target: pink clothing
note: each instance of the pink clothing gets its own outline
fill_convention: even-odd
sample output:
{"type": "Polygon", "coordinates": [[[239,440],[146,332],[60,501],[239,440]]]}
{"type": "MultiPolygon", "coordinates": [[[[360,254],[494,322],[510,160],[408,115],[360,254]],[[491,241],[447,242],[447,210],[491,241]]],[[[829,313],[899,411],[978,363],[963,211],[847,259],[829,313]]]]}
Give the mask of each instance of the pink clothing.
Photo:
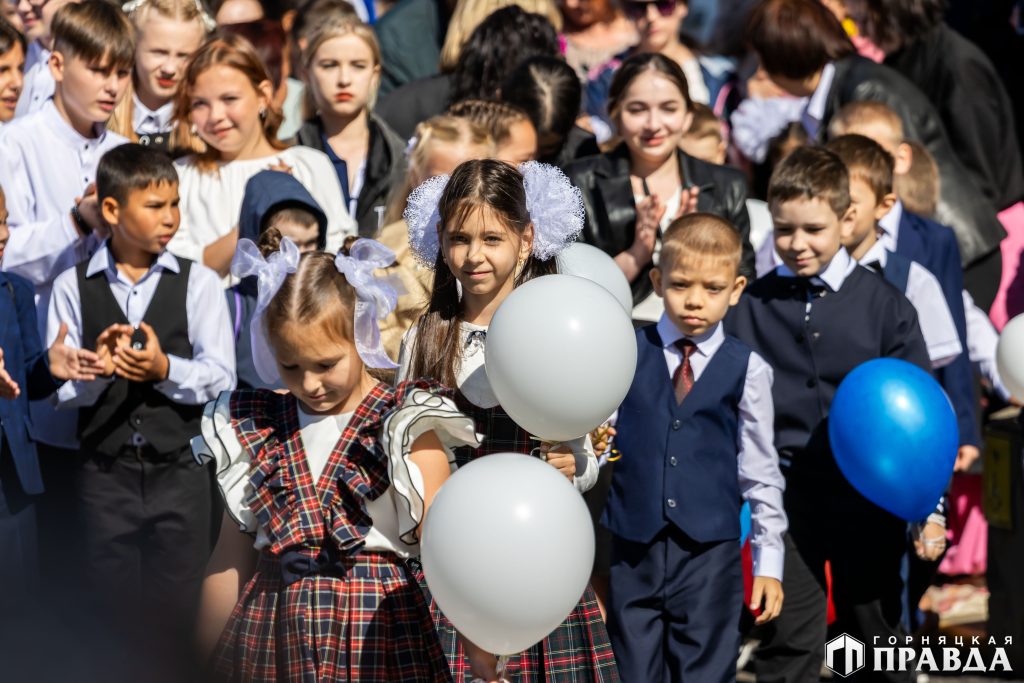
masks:
{"type": "Polygon", "coordinates": [[[980,475],[958,473],[953,477],[949,493],[948,525],[950,541],[950,546],[937,571],[948,576],[985,574],[987,564],[987,524],[982,511],[982,479],[980,475]]]}
{"type": "Polygon", "coordinates": [[[999,213],[998,217],[1007,233],[1001,244],[1002,264],[1002,274],[999,290],[989,312],[990,318],[997,330],[1001,330],[1009,320],[1024,311],[1024,274],[1021,270],[1021,261],[1024,250],[1024,202],[1019,202],[999,213]]]}
{"type": "Polygon", "coordinates": [[[878,63],[883,63],[886,54],[868,38],[862,35],[853,35],[851,39],[859,55],[878,63]]]}

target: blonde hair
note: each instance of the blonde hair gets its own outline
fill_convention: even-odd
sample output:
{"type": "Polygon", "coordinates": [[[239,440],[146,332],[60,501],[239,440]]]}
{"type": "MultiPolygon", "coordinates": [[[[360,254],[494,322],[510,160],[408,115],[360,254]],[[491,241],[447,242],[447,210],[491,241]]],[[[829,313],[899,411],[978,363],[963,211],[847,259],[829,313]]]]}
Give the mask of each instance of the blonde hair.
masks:
{"type": "Polygon", "coordinates": [[[894,176],[894,186],[896,193],[903,202],[908,211],[930,218],[935,216],[941,191],[940,178],[937,165],[933,157],[923,145],[917,142],[907,142],[912,151],[912,161],[907,173],[894,176]]]}
{"type": "Polygon", "coordinates": [[[904,140],[904,130],[902,120],[894,110],[885,104],[877,101],[860,101],[847,104],[836,113],[829,126],[829,137],[838,137],[848,133],[857,126],[875,123],[880,123],[888,127],[893,138],[891,142],[899,146],[904,140]]]}
{"type": "MultiPolygon", "coordinates": [[[[315,28],[308,35],[308,44],[302,55],[302,63],[305,70],[307,84],[304,105],[304,118],[308,119],[314,117],[319,107],[315,99],[313,81],[308,75],[315,54],[323,44],[334,38],[352,34],[361,39],[370,49],[375,67],[382,65],[382,56],[380,46],[373,29],[355,15],[335,15],[323,25],[315,28]]],[[[379,83],[379,75],[368,97],[366,108],[370,112],[375,105],[379,83]]]]}
{"type": "MultiPolygon", "coordinates": [[[[205,39],[209,33],[212,20],[196,0],[139,0],[124,4],[124,9],[135,30],[137,48],[140,40],[144,23],[151,16],[155,15],[166,19],[183,23],[196,22],[203,32],[201,36],[205,39]]],[[[107,125],[108,130],[126,137],[132,142],[138,142],[138,137],[134,129],[134,95],[136,74],[133,67],[132,78],[125,95],[115,109],[107,125]]],[[[188,146],[188,136],[179,131],[180,126],[175,125],[170,137],[169,146],[171,150],[188,146]]]]}
{"type": "Polygon", "coordinates": [[[734,264],[738,276],[742,253],[742,242],[736,228],[728,221],[714,214],[697,212],[676,219],[665,231],[663,235],[659,267],[664,271],[670,270],[675,264],[675,260],[684,255],[690,258],[720,260],[734,264]]]}
{"type": "Polygon", "coordinates": [[[401,220],[405,209],[408,196],[416,184],[422,180],[419,176],[423,173],[430,155],[437,144],[476,146],[485,148],[489,155],[493,153],[495,144],[488,130],[479,124],[468,119],[447,115],[439,115],[419,124],[407,150],[408,166],[405,180],[402,184],[395,187],[390,198],[384,222],[388,224],[401,220]]]}
{"type": "Polygon", "coordinates": [[[523,11],[541,15],[548,19],[557,31],[561,31],[563,23],[561,14],[552,0],[459,0],[451,17],[440,56],[439,68],[442,73],[454,70],[464,45],[474,30],[491,14],[500,9],[511,6],[519,6],[523,11]]]}

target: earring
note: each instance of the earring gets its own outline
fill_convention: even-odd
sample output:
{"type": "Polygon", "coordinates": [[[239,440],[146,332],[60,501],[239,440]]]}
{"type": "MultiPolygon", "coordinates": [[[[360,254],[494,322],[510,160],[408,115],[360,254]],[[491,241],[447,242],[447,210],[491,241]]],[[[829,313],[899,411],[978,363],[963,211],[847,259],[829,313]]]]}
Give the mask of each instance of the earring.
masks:
{"type": "Polygon", "coordinates": [[[266,111],[265,107],[260,106],[258,113],[260,119],[265,119],[266,117],[266,111]]]}
{"type": "Polygon", "coordinates": [[[194,136],[198,135],[198,128],[196,124],[192,124],[190,128],[190,134],[194,136]]]}

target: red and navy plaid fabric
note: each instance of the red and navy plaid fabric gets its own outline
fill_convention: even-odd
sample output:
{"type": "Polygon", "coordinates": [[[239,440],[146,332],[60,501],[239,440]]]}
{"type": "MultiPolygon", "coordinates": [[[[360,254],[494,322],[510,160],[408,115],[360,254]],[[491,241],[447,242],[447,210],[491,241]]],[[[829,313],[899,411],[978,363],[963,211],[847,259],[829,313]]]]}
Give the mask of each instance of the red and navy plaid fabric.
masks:
{"type": "MultiPolygon", "coordinates": [[[[592,588],[588,585],[580,601],[566,620],[546,638],[535,646],[511,659],[508,671],[509,680],[519,683],[609,683],[620,681],[608,634],[592,588]]],[[[461,411],[473,418],[477,432],[486,435],[484,443],[477,449],[466,447],[456,449],[456,459],[460,466],[476,458],[498,452],[530,453],[538,444],[499,407],[484,409],[472,404],[458,392],[454,400],[461,411]]],[[[454,628],[433,601],[421,571],[416,574],[428,597],[437,632],[456,683],[470,682],[473,677],[454,628]]]]}
{"type": "Polygon", "coordinates": [[[377,438],[384,418],[402,402],[412,387],[436,391],[437,385],[420,382],[402,384],[394,389],[379,383],[361,402],[328,459],[318,482],[313,481],[302,445],[295,397],[261,390],[234,392],[230,406],[232,426],[242,446],[252,454],[252,496],[246,501],[271,541],[261,554],[256,574],[246,587],[223,633],[215,662],[217,673],[229,680],[262,681],[355,681],[373,683],[408,681],[431,683],[451,680],[422,592],[397,556],[361,550],[372,523],[364,504],[382,495],[389,486],[387,456],[377,438]],[[342,571],[326,575],[313,573],[288,584],[283,578],[280,557],[298,555],[314,561],[327,548],[338,558],[342,571]]]}
{"type": "Polygon", "coordinates": [[[396,555],[364,551],[347,560],[345,577],[310,576],[286,586],[274,559],[262,553],[255,576],[246,586],[221,638],[214,660],[215,675],[219,680],[270,683],[289,681],[347,683],[449,683],[453,680],[431,621],[424,595],[396,555]]]}

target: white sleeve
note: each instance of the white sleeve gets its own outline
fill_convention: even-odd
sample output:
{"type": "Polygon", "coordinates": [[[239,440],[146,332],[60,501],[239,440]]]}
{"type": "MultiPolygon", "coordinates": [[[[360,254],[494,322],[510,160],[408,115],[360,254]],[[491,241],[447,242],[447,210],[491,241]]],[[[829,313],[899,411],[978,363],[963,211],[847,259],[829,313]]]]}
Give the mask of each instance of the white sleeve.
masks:
{"type": "MultiPolygon", "coordinates": [[[[76,270],[70,269],[62,273],[54,282],[47,309],[45,343],[50,346],[56,338],[62,323],[67,324],[68,328],[65,344],[73,348],[83,348],[81,306],[76,270]]],[[[62,384],[54,396],[58,409],[71,409],[95,404],[104,391],[115,379],[111,377],[99,377],[91,381],[67,381],[62,384]]]]}
{"type": "Polygon", "coordinates": [[[949,364],[963,351],[954,322],[940,285],[933,274],[916,262],[911,262],[908,277],[906,295],[917,311],[919,322],[933,368],[939,368],[949,364]]]}
{"type": "Polygon", "coordinates": [[[976,366],[981,376],[987,379],[994,389],[1004,401],[1010,401],[1011,393],[1001,380],[996,362],[996,352],[999,336],[987,314],[977,306],[968,292],[964,289],[962,293],[966,317],[967,335],[967,343],[970,361],[976,366]]]}

